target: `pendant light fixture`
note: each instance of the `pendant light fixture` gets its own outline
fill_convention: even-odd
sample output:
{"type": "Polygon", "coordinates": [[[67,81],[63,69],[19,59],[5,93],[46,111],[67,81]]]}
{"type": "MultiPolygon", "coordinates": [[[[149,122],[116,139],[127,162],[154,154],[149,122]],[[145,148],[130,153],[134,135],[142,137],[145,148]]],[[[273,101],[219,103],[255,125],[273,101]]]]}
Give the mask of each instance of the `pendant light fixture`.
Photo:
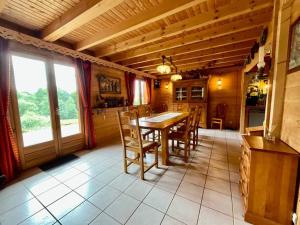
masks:
{"type": "Polygon", "coordinates": [[[182,76],[177,72],[177,68],[173,62],[172,59],[172,57],[167,58],[167,57],[163,55],[162,58],[162,64],[157,67],[157,71],[161,74],[167,74],[171,73],[171,66],[173,66],[175,68],[176,72],[175,74],[171,75],[170,79],[172,80],[170,81],[177,81],[182,79],[182,76]]]}
{"type": "MultiPolygon", "coordinates": [[[[157,67],[157,71],[161,74],[169,74],[171,71],[171,66],[167,64],[166,65],[166,60],[167,60],[166,56],[163,55],[162,58],[162,64],[157,67]]],[[[171,62],[171,58],[170,56],[170,60],[171,62]]]]}

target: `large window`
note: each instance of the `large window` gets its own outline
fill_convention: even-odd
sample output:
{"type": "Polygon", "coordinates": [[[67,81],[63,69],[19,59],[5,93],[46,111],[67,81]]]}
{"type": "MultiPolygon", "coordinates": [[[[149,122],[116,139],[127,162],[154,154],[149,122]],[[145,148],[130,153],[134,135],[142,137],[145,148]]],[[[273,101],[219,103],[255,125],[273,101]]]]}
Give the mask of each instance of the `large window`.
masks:
{"type": "Polygon", "coordinates": [[[138,78],[135,82],[135,88],[134,103],[132,104],[137,105],[148,104],[148,98],[146,82],[143,80],[138,80],[138,78]]]}
{"type": "Polygon", "coordinates": [[[32,57],[33,58],[16,55],[12,55],[12,66],[15,83],[17,107],[17,121],[19,121],[20,135],[22,137],[23,147],[27,147],[51,141],[56,141],[64,137],[81,134],[79,102],[76,75],[75,69],[72,65],[53,64],[44,58],[32,57]],[[53,65],[54,71],[54,78],[50,69],[53,65]]]}

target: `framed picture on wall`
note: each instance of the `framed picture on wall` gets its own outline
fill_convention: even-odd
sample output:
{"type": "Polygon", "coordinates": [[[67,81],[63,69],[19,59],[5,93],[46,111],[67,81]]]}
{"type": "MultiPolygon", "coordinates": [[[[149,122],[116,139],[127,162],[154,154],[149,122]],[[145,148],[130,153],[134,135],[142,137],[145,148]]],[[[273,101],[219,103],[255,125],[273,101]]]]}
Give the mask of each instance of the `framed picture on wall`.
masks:
{"type": "Polygon", "coordinates": [[[97,76],[98,83],[99,87],[99,90],[100,94],[121,94],[121,79],[119,78],[108,76],[100,74],[98,75],[97,76]]]}
{"type": "Polygon", "coordinates": [[[290,72],[294,72],[300,70],[300,18],[298,18],[296,22],[291,26],[291,30],[290,35],[289,58],[288,71],[290,72]]]}

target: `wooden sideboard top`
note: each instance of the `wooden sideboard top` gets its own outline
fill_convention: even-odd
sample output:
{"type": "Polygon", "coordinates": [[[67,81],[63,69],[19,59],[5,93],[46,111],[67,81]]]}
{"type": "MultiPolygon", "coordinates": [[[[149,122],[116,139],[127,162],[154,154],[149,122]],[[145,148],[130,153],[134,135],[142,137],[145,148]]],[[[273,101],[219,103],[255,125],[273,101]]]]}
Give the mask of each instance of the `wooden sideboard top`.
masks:
{"type": "Polygon", "coordinates": [[[296,157],[299,157],[300,155],[297,151],[292,148],[282,141],[278,139],[275,140],[275,142],[266,140],[266,139],[260,136],[252,136],[244,135],[242,136],[248,146],[250,150],[257,151],[273,152],[276,153],[287,154],[292,155],[296,157]]]}

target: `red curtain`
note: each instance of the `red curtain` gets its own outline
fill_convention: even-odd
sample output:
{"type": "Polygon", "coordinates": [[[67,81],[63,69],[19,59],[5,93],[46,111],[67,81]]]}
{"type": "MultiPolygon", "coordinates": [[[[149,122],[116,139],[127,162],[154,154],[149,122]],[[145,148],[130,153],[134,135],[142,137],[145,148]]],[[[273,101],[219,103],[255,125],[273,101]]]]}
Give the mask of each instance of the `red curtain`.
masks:
{"type": "Polygon", "coordinates": [[[90,149],[94,148],[96,145],[94,127],[92,114],[91,99],[91,63],[87,61],[82,61],[81,59],[77,59],[76,61],[78,74],[79,86],[79,90],[84,110],[84,121],[85,135],[85,139],[86,147],[90,149]]]}
{"type": "Polygon", "coordinates": [[[125,72],[125,79],[126,87],[127,91],[128,101],[129,106],[133,105],[134,99],[135,89],[135,85],[136,75],[132,73],[128,72],[125,72]]]}
{"type": "Polygon", "coordinates": [[[152,79],[147,77],[145,79],[146,83],[147,87],[146,85],[147,89],[147,95],[148,99],[147,97],[148,101],[148,104],[151,104],[151,100],[152,92],[151,87],[152,83],[152,79]]]}
{"type": "Polygon", "coordinates": [[[0,166],[1,172],[6,176],[6,181],[10,181],[15,178],[19,171],[20,167],[20,158],[19,153],[13,131],[10,125],[8,109],[9,105],[10,87],[10,70],[9,72],[10,65],[8,51],[8,41],[0,37],[0,132],[0,166]]]}

